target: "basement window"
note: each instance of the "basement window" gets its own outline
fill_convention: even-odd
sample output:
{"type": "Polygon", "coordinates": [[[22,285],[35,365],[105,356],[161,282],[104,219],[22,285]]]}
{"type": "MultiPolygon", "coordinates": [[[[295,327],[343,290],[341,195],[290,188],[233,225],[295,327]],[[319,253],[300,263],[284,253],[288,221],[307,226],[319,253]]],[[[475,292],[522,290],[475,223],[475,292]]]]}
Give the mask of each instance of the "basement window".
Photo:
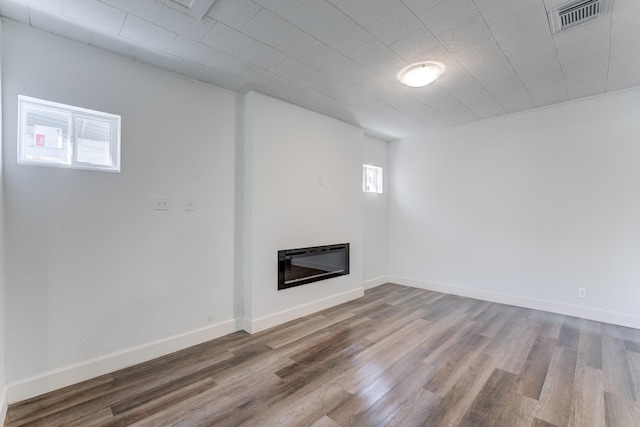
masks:
{"type": "Polygon", "coordinates": [[[19,117],[18,140],[18,164],[120,172],[120,137],[121,117],[117,115],[38,99],[20,95],[18,99],[19,117]]]}
{"type": "Polygon", "coordinates": [[[383,168],[365,164],[363,167],[363,192],[373,193],[377,193],[379,194],[383,193],[383,168]]]}

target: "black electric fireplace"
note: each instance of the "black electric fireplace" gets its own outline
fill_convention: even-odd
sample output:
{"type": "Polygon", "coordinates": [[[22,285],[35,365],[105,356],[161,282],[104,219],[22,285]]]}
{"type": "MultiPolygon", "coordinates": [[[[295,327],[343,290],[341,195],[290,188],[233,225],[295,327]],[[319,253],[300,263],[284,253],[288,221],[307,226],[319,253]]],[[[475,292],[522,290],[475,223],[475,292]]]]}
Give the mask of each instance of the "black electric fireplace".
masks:
{"type": "Polygon", "coordinates": [[[278,290],[285,289],[330,278],[349,274],[349,243],[283,250],[278,251],[278,290]]]}

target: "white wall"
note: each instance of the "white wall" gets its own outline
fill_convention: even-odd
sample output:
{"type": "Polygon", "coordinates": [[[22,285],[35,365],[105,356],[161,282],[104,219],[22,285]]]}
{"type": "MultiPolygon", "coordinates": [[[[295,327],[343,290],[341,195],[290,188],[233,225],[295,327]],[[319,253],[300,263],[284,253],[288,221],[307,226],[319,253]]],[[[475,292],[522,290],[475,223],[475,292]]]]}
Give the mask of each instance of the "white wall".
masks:
{"type": "MultiPolygon", "coordinates": [[[[3,122],[2,107],[0,103],[0,425],[4,425],[4,421],[6,410],[6,388],[5,351],[6,353],[5,344],[5,257],[4,253],[5,241],[4,197],[3,168],[2,148],[3,144],[2,135],[3,122]]],[[[2,68],[1,54],[2,46],[2,24],[0,21],[0,72],[2,68]]],[[[2,92],[0,87],[0,100],[2,96],[2,92]]],[[[2,80],[0,75],[0,81],[2,80]]]]}
{"type": "Polygon", "coordinates": [[[364,256],[364,273],[365,287],[368,288],[388,282],[388,209],[389,179],[388,156],[388,142],[369,136],[365,134],[363,146],[363,163],[383,168],[383,194],[369,193],[362,193],[363,202],[364,256]]]}
{"type": "Polygon", "coordinates": [[[640,327],[640,220],[640,89],[618,93],[471,124],[392,143],[390,149],[391,184],[390,195],[390,273],[395,281],[490,299],[494,299],[640,327]],[[577,298],[578,287],[587,287],[588,299],[577,298]]]}
{"type": "Polygon", "coordinates": [[[233,318],[234,230],[235,94],[184,79],[45,33],[9,22],[3,25],[3,85],[5,159],[7,376],[10,383],[33,380],[31,389],[16,387],[15,400],[52,388],[166,352],[236,329],[233,318]],[[122,115],[122,170],[120,174],[16,165],[17,98],[20,94],[122,115]],[[173,202],[171,212],[153,211],[154,196],[169,196],[173,202]],[[196,212],[186,212],[184,208],[185,197],[196,198],[196,212]]]}
{"type": "Polygon", "coordinates": [[[362,295],[363,264],[361,171],[362,159],[362,130],[342,122],[257,93],[249,93],[245,99],[245,308],[246,328],[254,332],[274,325],[362,295]],[[350,242],[350,274],[280,291],[277,290],[277,250],[350,242]]]}

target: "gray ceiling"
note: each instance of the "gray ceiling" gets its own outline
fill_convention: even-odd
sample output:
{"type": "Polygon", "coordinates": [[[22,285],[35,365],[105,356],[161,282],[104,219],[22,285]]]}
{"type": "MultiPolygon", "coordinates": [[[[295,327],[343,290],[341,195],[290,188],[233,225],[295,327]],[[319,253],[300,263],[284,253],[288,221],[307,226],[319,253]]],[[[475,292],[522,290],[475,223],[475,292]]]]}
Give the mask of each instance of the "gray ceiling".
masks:
{"type": "Polygon", "coordinates": [[[547,13],[567,0],[195,0],[190,9],[178,3],[192,3],[188,0],[0,0],[0,13],[5,17],[211,84],[242,93],[255,90],[362,127],[370,134],[391,140],[420,132],[520,111],[640,85],[640,0],[609,0],[609,14],[553,35],[547,13]],[[447,67],[442,77],[431,85],[417,90],[399,85],[395,76],[402,67],[420,60],[440,61],[447,67]]]}

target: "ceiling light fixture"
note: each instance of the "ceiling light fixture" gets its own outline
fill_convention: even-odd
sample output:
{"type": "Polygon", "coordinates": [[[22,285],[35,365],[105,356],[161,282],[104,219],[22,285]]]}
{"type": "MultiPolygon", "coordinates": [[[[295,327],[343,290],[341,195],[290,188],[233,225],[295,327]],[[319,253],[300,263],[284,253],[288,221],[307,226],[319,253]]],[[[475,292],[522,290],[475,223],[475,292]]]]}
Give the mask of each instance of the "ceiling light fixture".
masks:
{"type": "Polygon", "coordinates": [[[441,76],[444,70],[444,65],[436,62],[427,61],[410,65],[404,68],[398,73],[397,77],[400,82],[405,85],[414,88],[427,86],[441,76]]]}

